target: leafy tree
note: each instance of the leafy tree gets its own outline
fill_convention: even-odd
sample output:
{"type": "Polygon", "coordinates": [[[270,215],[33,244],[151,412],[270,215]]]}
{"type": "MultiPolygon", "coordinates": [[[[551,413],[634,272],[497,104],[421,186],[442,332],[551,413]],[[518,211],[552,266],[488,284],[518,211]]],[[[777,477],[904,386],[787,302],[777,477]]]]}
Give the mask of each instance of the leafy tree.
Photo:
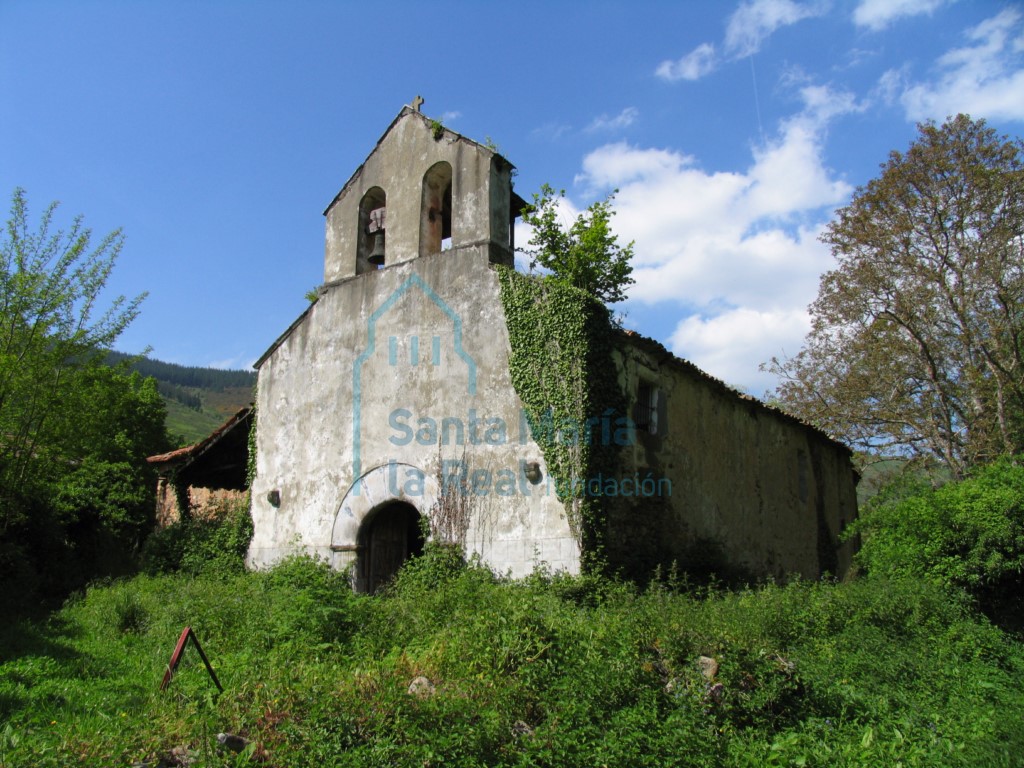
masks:
{"type": "Polygon", "coordinates": [[[99,541],[93,552],[82,553],[86,560],[124,562],[136,551],[152,524],[155,474],[144,459],[168,447],[165,424],[166,410],[154,379],[144,379],[124,366],[110,367],[96,363],[77,371],[75,385],[54,420],[57,433],[63,436],[55,450],[67,458],[64,465],[60,465],[51,486],[51,504],[63,523],[86,535],[79,537],[99,541]]]}
{"type": "Polygon", "coordinates": [[[58,429],[63,433],[62,450],[68,457],[79,457],[89,455],[108,462],[133,462],[152,454],[165,446],[166,436],[164,426],[165,410],[157,381],[130,370],[126,364],[116,366],[92,365],[77,370],[74,391],[69,392],[66,405],[56,417],[58,429]]]}
{"type": "Polygon", "coordinates": [[[783,378],[776,394],[789,410],[867,451],[937,460],[959,478],[972,466],[1024,448],[1024,160],[1022,141],[999,136],[982,121],[959,115],[938,126],[931,122],[918,125],[919,134],[906,153],[892,152],[879,177],[857,191],[851,203],[839,211],[822,236],[838,262],[836,268],[823,275],[817,299],[809,306],[813,324],[802,351],[792,359],[773,359],[767,368],[783,378]]]}
{"type": "MultiPolygon", "coordinates": [[[[102,292],[124,242],[121,231],[113,231],[92,247],[92,234],[77,217],[69,230],[50,233],[56,202],[45,208],[36,232],[30,232],[25,191],[16,189],[12,198],[11,217],[0,243],[0,445],[0,489],[4,494],[33,485],[60,456],[60,436],[53,432],[62,403],[76,386],[76,373],[93,364],[104,349],[108,348],[137,314],[143,295],[131,300],[119,296],[96,318],[102,292]]],[[[9,522],[4,514],[0,527],[9,522]]]]}
{"type": "Polygon", "coordinates": [[[558,204],[565,196],[564,190],[557,193],[546,183],[534,197],[534,203],[522,211],[523,222],[532,227],[533,233],[529,243],[532,249],[522,249],[531,259],[531,270],[538,265],[551,272],[555,279],[570,284],[587,292],[606,303],[615,303],[625,299],[625,289],[636,281],[631,277],[632,270],[633,242],[621,247],[610,227],[610,220],[614,213],[611,208],[614,192],[602,201],[595,202],[566,229],[562,224],[559,215],[558,204]]]}
{"type": "Polygon", "coordinates": [[[46,207],[34,232],[30,230],[25,192],[18,188],[13,195],[10,218],[0,238],[0,569],[23,571],[26,558],[45,578],[62,580],[56,591],[95,574],[112,551],[132,552],[151,514],[152,479],[144,457],[165,448],[164,409],[154,382],[128,372],[126,365],[108,367],[103,363],[110,345],[136,316],[142,298],[115,297],[103,307],[101,295],[124,241],[119,230],[93,244],[91,231],[77,217],[68,230],[51,231],[56,204],[46,207]]]}

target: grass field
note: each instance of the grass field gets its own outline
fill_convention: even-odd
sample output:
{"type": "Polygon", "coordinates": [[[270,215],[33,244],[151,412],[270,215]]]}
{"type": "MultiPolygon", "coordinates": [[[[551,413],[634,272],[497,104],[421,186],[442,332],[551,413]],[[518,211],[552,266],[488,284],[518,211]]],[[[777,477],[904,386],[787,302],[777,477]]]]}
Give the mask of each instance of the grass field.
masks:
{"type": "Polygon", "coordinates": [[[1019,766],[1024,749],[1024,648],[972,611],[964,599],[923,582],[864,579],[845,584],[801,582],[728,592],[687,590],[683,584],[662,583],[646,590],[594,577],[553,576],[542,572],[522,581],[506,581],[481,568],[462,566],[444,549],[433,549],[407,566],[386,596],[354,596],[345,577],[310,559],[288,560],[270,572],[147,576],[92,588],[49,617],[8,624],[0,637],[0,766],[235,765],[328,766],[1019,766]],[[219,695],[192,647],[167,691],[157,689],[178,635],[186,625],[195,629],[225,689],[219,695]],[[223,750],[216,739],[221,731],[245,737],[241,754],[223,750]]]}

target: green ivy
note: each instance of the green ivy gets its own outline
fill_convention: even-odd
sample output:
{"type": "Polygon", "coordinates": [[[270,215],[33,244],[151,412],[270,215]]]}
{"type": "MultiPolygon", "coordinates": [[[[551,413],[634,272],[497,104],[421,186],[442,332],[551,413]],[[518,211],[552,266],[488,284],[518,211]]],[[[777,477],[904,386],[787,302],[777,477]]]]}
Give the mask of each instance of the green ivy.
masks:
{"type": "Polygon", "coordinates": [[[600,494],[600,482],[588,490],[588,479],[615,477],[619,450],[613,441],[605,439],[594,420],[620,418],[625,412],[625,397],[620,387],[612,355],[614,331],[609,311],[602,303],[579,289],[553,280],[520,274],[509,268],[498,267],[502,301],[511,342],[510,369],[513,386],[524,404],[534,438],[540,447],[560,500],[566,508],[570,528],[581,549],[585,569],[598,569],[604,561],[603,541],[608,499],[600,494]]]}
{"type": "Polygon", "coordinates": [[[247,439],[248,443],[248,450],[246,472],[246,487],[250,489],[256,476],[257,464],[257,427],[258,413],[257,409],[258,391],[258,386],[254,388],[253,396],[252,415],[252,419],[249,432],[247,439]]]}
{"type": "Polygon", "coordinates": [[[244,573],[246,555],[254,531],[248,493],[240,497],[219,500],[205,510],[206,516],[187,516],[167,527],[154,531],[144,543],[141,554],[142,570],[151,574],[181,572],[194,574],[205,573],[244,573]]]}

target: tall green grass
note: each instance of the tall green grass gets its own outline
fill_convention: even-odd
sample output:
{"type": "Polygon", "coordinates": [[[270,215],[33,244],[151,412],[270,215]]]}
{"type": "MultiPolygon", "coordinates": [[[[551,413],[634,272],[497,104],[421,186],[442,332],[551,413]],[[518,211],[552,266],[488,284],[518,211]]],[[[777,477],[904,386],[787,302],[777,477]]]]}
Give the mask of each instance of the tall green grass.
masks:
{"type": "Polygon", "coordinates": [[[4,766],[174,764],[186,751],[194,765],[357,766],[1015,766],[1024,752],[1024,655],[1021,644],[978,616],[958,593],[924,582],[875,576],[846,584],[796,582],[735,592],[691,591],[666,579],[645,590],[605,579],[536,573],[525,581],[506,581],[442,548],[429,547],[425,555],[408,564],[385,596],[354,596],[344,576],[309,558],[293,558],[264,573],[156,575],[96,586],[43,623],[24,622],[5,628],[0,640],[0,763],[4,766]],[[178,634],[186,624],[194,628],[226,689],[218,694],[192,647],[167,691],[157,689],[178,634]],[[251,741],[242,755],[218,751],[216,733],[242,734],[251,741]],[[431,681],[433,694],[413,695],[407,689],[420,675],[431,681]],[[710,677],[700,668],[700,656],[716,659],[718,671],[710,677]]]}

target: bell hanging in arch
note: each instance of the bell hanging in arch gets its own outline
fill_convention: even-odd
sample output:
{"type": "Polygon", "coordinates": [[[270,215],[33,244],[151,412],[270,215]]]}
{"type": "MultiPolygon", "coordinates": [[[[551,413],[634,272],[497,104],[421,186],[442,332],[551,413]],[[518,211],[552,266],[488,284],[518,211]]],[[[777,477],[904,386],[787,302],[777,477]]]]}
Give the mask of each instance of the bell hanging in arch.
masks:
{"type": "Polygon", "coordinates": [[[385,262],[385,235],[383,230],[378,230],[374,235],[374,240],[373,247],[367,258],[368,263],[378,266],[382,266],[385,262]]]}

